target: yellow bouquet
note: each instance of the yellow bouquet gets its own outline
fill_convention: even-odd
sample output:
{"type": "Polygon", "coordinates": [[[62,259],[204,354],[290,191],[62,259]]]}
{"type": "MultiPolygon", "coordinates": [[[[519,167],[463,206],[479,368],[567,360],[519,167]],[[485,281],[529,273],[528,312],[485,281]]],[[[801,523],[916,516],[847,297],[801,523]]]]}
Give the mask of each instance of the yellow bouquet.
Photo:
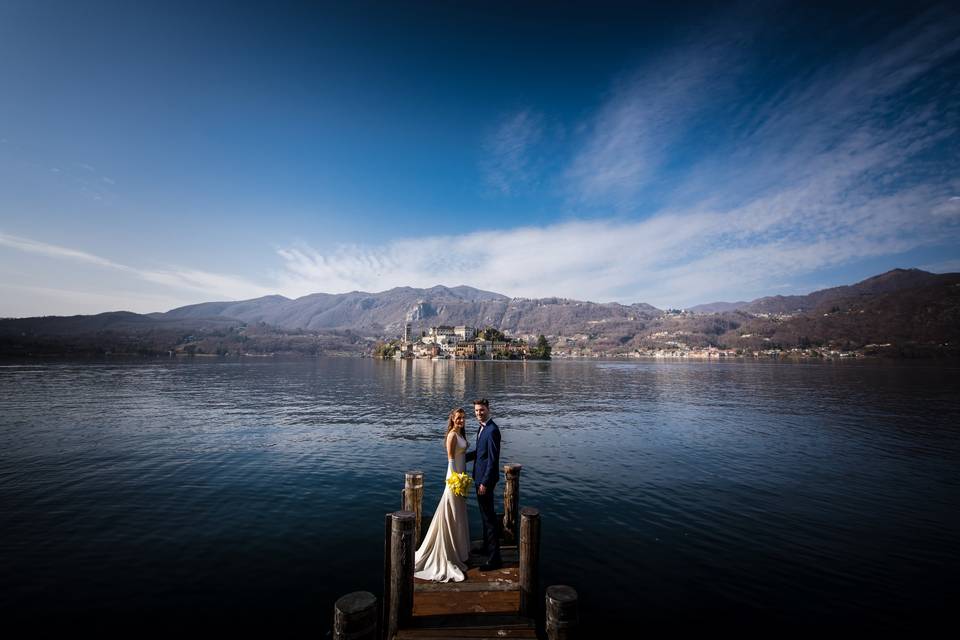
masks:
{"type": "Polygon", "coordinates": [[[473,482],[472,478],[466,472],[451,472],[448,476],[446,480],[447,485],[453,494],[460,497],[466,497],[473,482]]]}

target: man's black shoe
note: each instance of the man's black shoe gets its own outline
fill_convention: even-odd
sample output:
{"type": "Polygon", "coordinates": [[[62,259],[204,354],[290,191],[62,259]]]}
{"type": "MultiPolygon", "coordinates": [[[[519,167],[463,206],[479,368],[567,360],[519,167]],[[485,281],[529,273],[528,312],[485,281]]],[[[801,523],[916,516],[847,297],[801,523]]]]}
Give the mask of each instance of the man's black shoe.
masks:
{"type": "Polygon", "coordinates": [[[490,571],[498,569],[502,567],[502,561],[495,561],[493,562],[484,563],[480,567],[480,571],[485,572],[490,571]]]}

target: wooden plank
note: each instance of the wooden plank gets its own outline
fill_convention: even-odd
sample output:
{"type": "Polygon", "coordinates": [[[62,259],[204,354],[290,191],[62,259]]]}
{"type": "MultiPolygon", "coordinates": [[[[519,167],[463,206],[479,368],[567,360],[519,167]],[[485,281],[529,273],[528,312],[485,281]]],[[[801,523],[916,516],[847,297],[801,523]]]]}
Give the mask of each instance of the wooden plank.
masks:
{"type": "MultiPolygon", "coordinates": [[[[504,565],[517,564],[518,566],[520,557],[518,551],[515,549],[505,549],[501,548],[501,557],[504,565]]],[[[487,562],[488,556],[482,555],[476,552],[471,552],[466,564],[470,567],[477,567],[487,562]]]]}
{"type": "Polygon", "coordinates": [[[498,640],[502,638],[537,638],[536,629],[406,629],[400,631],[393,637],[397,640],[458,640],[462,639],[481,640],[498,640]]]}
{"type": "Polygon", "coordinates": [[[498,613],[515,614],[519,611],[520,601],[520,591],[480,591],[478,592],[425,592],[417,593],[414,600],[413,617],[422,616],[460,614],[473,613],[498,613]]]}
{"type": "Polygon", "coordinates": [[[462,582],[435,583],[431,581],[415,578],[415,584],[462,585],[468,582],[473,583],[492,583],[508,581],[519,581],[519,568],[516,564],[512,566],[505,566],[491,571],[483,572],[477,567],[468,569],[466,573],[466,580],[462,582]]]}
{"type": "Polygon", "coordinates": [[[440,583],[419,583],[414,586],[415,596],[419,593],[444,592],[450,593],[467,592],[494,591],[520,591],[520,585],[518,580],[504,580],[493,582],[470,582],[466,581],[462,582],[440,583]]]}
{"type": "MultiPolygon", "coordinates": [[[[502,553],[509,551],[517,551],[519,547],[516,543],[506,544],[505,545],[502,539],[500,548],[502,553]]],[[[470,550],[471,554],[478,553],[483,545],[483,540],[472,540],[471,543],[471,548],[470,550]]]]}
{"type": "Polygon", "coordinates": [[[464,628],[481,629],[520,629],[535,628],[535,622],[531,619],[522,617],[515,614],[511,615],[499,614],[455,614],[444,616],[426,616],[413,618],[407,628],[416,629],[464,628]]]}
{"type": "Polygon", "coordinates": [[[501,582],[506,580],[513,581],[519,581],[520,573],[519,566],[514,565],[510,566],[504,566],[500,568],[485,572],[481,571],[478,567],[468,569],[466,576],[466,581],[473,582],[501,582]]]}

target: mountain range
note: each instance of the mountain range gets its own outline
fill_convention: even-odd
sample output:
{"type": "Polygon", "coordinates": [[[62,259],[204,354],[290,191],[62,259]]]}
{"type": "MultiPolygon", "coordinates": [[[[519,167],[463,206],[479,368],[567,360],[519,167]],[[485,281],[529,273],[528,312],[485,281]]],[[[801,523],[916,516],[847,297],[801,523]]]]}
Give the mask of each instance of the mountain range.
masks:
{"type": "Polygon", "coordinates": [[[933,274],[917,269],[896,269],[867,279],[855,284],[835,287],[816,291],[806,295],[778,296],[763,297],[749,302],[718,302],[690,307],[690,312],[709,313],[728,311],[744,311],[754,314],[791,314],[807,312],[832,301],[841,299],[860,298],[935,285],[942,282],[950,282],[955,274],[933,274]]]}
{"type": "Polygon", "coordinates": [[[806,295],[766,297],[747,302],[717,302],[684,310],[660,310],[648,304],[597,303],[559,298],[515,298],[466,286],[421,289],[401,287],[378,293],[313,294],[294,299],[276,295],[235,302],[210,302],[181,307],[161,313],[110,312],[88,316],[0,319],[0,354],[116,352],[157,353],[181,350],[191,344],[202,352],[232,353],[252,350],[362,353],[375,341],[399,337],[408,322],[418,331],[436,325],[492,326],[517,337],[543,334],[574,351],[609,354],[671,346],[758,349],[827,345],[857,349],[873,344],[891,344],[908,351],[952,352],[960,342],[960,274],[934,274],[915,269],[896,269],[854,284],[815,291],[806,295]]]}
{"type": "Polygon", "coordinates": [[[151,318],[162,321],[194,319],[229,318],[249,323],[263,322],[283,329],[332,330],[350,329],[369,335],[384,337],[401,334],[406,322],[424,328],[437,325],[491,326],[515,335],[534,333],[562,333],[592,322],[628,320],[659,315],[661,311],[647,304],[622,305],[615,303],[604,304],[555,298],[531,299],[515,298],[466,286],[452,287],[437,286],[427,289],[401,287],[378,293],[354,292],[342,294],[313,294],[293,300],[280,296],[270,296],[241,302],[205,303],[183,307],[159,314],[150,314],[151,318]]]}

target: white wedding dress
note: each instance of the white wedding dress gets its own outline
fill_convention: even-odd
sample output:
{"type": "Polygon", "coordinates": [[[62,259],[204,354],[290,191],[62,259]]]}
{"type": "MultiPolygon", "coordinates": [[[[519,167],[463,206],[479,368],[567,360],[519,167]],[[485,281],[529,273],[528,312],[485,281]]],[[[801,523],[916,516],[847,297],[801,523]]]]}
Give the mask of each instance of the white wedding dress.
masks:
{"type": "MultiPolygon", "coordinates": [[[[466,504],[466,498],[455,496],[447,485],[444,491],[423,541],[415,555],[415,577],[438,582],[464,581],[467,568],[466,563],[469,556],[470,546],[469,529],[466,504]]],[[[467,441],[456,433],[457,442],[454,459],[448,462],[447,478],[453,471],[465,472],[465,454],[467,447],[467,441]]]]}

